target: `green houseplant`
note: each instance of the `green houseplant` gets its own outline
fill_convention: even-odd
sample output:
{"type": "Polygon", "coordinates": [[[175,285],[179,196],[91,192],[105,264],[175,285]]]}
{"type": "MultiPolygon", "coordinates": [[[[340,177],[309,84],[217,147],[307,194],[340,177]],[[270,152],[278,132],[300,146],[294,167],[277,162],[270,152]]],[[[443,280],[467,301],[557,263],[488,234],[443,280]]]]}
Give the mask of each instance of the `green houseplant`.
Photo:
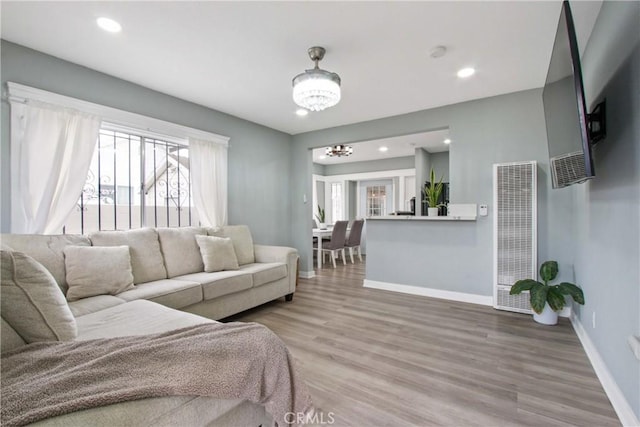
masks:
{"type": "Polygon", "coordinates": [[[570,296],[578,304],[584,305],[585,301],[583,291],[574,284],[565,282],[555,285],[549,285],[549,282],[555,279],[559,271],[557,261],[545,261],[540,268],[540,277],[544,283],[531,279],[518,280],[512,287],[510,291],[510,295],[517,295],[524,291],[530,291],[530,303],[534,313],[534,320],[540,323],[553,325],[557,323],[557,315],[564,307],[566,303],[565,299],[565,295],[570,296]]]}
{"type": "Polygon", "coordinates": [[[325,210],[318,205],[317,208],[318,208],[318,212],[316,215],[317,221],[318,219],[319,225],[318,223],[319,228],[326,228],[325,217],[325,210]]]}
{"type": "Polygon", "coordinates": [[[429,185],[425,185],[424,190],[424,201],[427,205],[428,209],[428,216],[437,216],[439,207],[444,205],[439,203],[440,198],[443,190],[443,175],[437,183],[436,180],[435,172],[432,167],[430,171],[429,181],[429,185]]]}

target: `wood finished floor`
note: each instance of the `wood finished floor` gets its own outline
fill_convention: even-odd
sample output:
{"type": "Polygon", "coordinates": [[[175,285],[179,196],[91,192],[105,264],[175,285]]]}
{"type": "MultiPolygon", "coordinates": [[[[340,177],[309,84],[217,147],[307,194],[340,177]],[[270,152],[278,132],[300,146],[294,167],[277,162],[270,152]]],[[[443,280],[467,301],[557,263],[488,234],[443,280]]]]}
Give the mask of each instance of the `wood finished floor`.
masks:
{"type": "Polygon", "coordinates": [[[562,319],[557,327],[537,325],[530,316],[494,310],[489,307],[364,288],[364,263],[324,267],[314,279],[300,279],[293,302],[287,303],[282,299],[232,317],[228,320],[253,321],[266,325],[281,337],[292,353],[317,405],[326,413],[334,412],[335,426],[503,426],[512,425],[535,426],[607,426],[620,424],[568,320],[562,319]]]}

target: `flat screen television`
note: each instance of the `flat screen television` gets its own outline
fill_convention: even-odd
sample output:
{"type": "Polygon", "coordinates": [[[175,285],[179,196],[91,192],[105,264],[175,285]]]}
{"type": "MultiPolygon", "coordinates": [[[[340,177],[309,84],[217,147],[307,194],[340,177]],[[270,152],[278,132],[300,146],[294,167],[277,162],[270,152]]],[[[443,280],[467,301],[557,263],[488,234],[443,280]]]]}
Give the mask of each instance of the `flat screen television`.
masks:
{"type": "Polygon", "coordinates": [[[605,103],[602,102],[596,106],[591,114],[587,113],[579,52],[573,19],[569,2],[564,0],[558,24],[550,63],[543,92],[543,101],[553,188],[560,188],[585,181],[595,176],[592,152],[592,145],[605,136],[605,103]]]}

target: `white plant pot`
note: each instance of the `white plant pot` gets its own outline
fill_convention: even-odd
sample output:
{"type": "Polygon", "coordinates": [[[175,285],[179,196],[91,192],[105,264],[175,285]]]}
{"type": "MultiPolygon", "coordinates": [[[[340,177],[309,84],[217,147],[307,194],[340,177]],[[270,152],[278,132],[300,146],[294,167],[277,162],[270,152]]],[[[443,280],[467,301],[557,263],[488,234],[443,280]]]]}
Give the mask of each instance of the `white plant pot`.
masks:
{"type": "Polygon", "coordinates": [[[438,216],[438,212],[440,210],[436,207],[437,208],[433,208],[429,207],[428,210],[428,216],[438,216]]]}
{"type": "Polygon", "coordinates": [[[534,310],[533,315],[534,321],[541,324],[548,325],[556,325],[558,321],[558,313],[552,310],[548,303],[545,303],[544,309],[541,314],[537,314],[534,310]]]}
{"type": "Polygon", "coordinates": [[[320,229],[326,229],[327,227],[326,223],[319,223],[318,225],[320,229]]]}

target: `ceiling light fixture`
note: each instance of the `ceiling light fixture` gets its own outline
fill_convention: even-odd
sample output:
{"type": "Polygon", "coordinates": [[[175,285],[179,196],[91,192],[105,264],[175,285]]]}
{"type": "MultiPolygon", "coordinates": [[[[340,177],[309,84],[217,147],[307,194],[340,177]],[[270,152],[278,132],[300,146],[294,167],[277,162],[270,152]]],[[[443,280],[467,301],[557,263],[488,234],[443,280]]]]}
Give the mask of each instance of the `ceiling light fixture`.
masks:
{"type": "Polygon", "coordinates": [[[335,145],[332,147],[327,147],[325,153],[327,156],[332,157],[341,157],[345,156],[345,157],[350,155],[353,154],[353,150],[352,146],[337,144],[339,145],[335,145]]]}
{"type": "Polygon", "coordinates": [[[296,104],[308,110],[315,111],[320,111],[338,104],[341,98],[341,80],[338,74],[323,70],[319,68],[318,62],[323,59],[325,52],[324,47],[311,47],[308,51],[309,56],[315,63],[315,67],[296,76],[293,80],[293,99],[296,104]]]}
{"type": "Polygon", "coordinates": [[[451,143],[451,139],[448,138],[444,140],[443,143],[445,144],[449,144],[451,143]]]}
{"type": "Polygon", "coordinates": [[[297,109],[296,112],[297,115],[303,117],[308,115],[308,110],[307,110],[303,108],[299,108],[301,109],[297,109]]]}
{"type": "Polygon", "coordinates": [[[460,78],[466,78],[471,76],[475,73],[475,69],[471,67],[467,67],[469,68],[465,68],[461,69],[457,72],[457,76],[460,78]]]}
{"type": "Polygon", "coordinates": [[[121,31],[122,28],[120,24],[114,20],[105,17],[101,17],[96,20],[97,25],[102,29],[108,32],[116,33],[121,31]]]}
{"type": "Polygon", "coordinates": [[[382,146],[377,149],[381,152],[386,152],[388,151],[388,147],[384,146],[382,146]]]}

